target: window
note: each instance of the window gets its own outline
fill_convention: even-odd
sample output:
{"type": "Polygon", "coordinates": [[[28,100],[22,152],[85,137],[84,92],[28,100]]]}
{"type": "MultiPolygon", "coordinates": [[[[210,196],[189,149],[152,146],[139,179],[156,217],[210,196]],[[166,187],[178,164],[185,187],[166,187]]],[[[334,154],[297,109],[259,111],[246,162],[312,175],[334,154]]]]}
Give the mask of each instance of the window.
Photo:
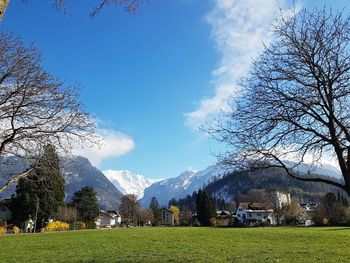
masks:
{"type": "Polygon", "coordinates": [[[239,211],[243,211],[243,209],[241,208],[239,208],[239,211]]]}

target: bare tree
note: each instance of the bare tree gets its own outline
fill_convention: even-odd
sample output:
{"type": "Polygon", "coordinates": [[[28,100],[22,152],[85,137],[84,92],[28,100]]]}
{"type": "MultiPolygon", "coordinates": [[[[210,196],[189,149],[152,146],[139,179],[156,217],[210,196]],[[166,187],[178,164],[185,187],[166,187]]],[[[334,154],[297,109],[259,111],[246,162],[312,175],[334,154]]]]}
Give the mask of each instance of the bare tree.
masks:
{"type": "Polygon", "coordinates": [[[140,205],[138,201],[137,200],[137,196],[132,194],[126,194],[128,195],[124,195],[121,199],[121,203],[119,209],[124,222],[130,224],[132,224],[136,222],[137,211],[141,210],[140,209],[140,205]]]}
{"type": "MultiPolygon", "coordinates": [[[[98,13],[100,13],[103,8],[109,5],[116,5],[120,6],[127,12],[131,14],[133,14],[137,13],[139,9],[141,4],[148,2],[148,0],[100,0],[98,4],[93,8],[90,14],[91,17],[95,17],[98,13]]],[[[67,7],[65,3],[65,0],[50,0],[54,9],[60,12],[66,13],[67,9],[67,7]]],[[[1,19],[5,12],[9,4],[9,0],[0,0],[0,19],[1,19]]],[[[25,0],[21,0],[25,2],[27,1],[25,0]]]]}
{"type": "Polygon", "coordinates": [[[350,153],[350,59],[350,17],[344,17],[341,11],[334,13],[325,9],[321,10],[316,9],[309,11],[305,9],[300,12],[288,17],[282,15],[274,28],[275,40],[253,63],[250,74],[241,82],[242,90],[241,96],[231,103],[231,111],[216,125],[208,130],[218,139],[231,146],[227,153],[221,156],[221,161],[228,164],[254,168],[275,166],[283,168],[290,176],[303,181],[321,182],[339,187],[350,194],[350,162],[346,161],[350,153]],[[317,165],[325,158],[334,158],[339,165],[343,178],[338,180],[331,177],[315,176],[310,173],[303,176],[294,172],[291,166],[287,165],[284,160],[292,158],[296,159],[298,164],[304,162],[307,157],[312,158],[312,164],[317,165]]]}
{"type": "Polygon", "coordinates": [[[41,55],[33,46],[25,47],[20,39],[8,33],[0,33],[0,160],[2,165],[8,165],[3,158],[15,155],[29,160],[30,166],[17,174],[0,187],[0,193],[9,185],[26,176],[33,170],[36,162],[40,157],[46,145],[54,145],[58,151],[69,153],[73,147],[94,145],[97,141],[94,132],[95,124],[79,102],[78,86],[64,87],[63,83],[44,70],[41,65],[41,55]]]}

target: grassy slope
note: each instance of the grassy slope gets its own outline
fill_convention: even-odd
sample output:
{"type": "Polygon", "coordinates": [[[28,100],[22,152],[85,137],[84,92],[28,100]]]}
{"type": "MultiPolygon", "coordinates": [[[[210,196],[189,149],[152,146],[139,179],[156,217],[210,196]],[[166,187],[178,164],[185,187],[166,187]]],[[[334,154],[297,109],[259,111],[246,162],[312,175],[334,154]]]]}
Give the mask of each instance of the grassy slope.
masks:
{"type": "Polygon", "coordinates": [[[242,229],[232,228],[228,229],[216,228],[144,228],[122,229],[99,231],[83,231],[29,235],[7,236],[0,236],[0,262],[135,262],[163,262],[169,260],[173,262],[350,262],[350,228],[252,228],[242,229]]]}

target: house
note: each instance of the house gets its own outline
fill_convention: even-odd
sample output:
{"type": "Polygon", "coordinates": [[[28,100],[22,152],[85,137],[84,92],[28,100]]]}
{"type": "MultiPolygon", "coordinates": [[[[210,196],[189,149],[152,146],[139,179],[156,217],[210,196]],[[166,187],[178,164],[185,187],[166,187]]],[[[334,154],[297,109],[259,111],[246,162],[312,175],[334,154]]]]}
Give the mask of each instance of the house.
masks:
{"type": "Polygon", "coordinates": [[[175,217],[173,212],[170,210],[166,208],[161,208],[161,225],[174,226],[175,221],[175,217]]]}
{"type": "Polygon", "coordinates": [[[7,199],[0,201],[0,221],[8,222],[6,221],[12,218],[12,214],[8,207],[9,207],[10,203],[11,203],[11,199],[7,199]]]}
{"type": "Polygon", "coordinates": [[[101,210],[99,215],[95,222],[97,228],[109,228],[114,227],[119,224],[121,223],[121,218],[120,214],[116,211],[115,210],[105,211],[101,210]]]}
{"type": "Polygon", "coordinates": [[[230,212],[229,211],[217,210],[216,213],[216,225],[219,226],[229,226],[232,220],[232,216],[230,212]]]}
{"type": "Polygon", "coordinates": [[[274,213],[273,209],[266,209],[264,205],[263,204],[255,203],[240,203],[240,204],[236,212],[237,219],[238,219],[240,224],[248,225],[261,224],[276,225],[277,221],[274,215],[274,213]]]}

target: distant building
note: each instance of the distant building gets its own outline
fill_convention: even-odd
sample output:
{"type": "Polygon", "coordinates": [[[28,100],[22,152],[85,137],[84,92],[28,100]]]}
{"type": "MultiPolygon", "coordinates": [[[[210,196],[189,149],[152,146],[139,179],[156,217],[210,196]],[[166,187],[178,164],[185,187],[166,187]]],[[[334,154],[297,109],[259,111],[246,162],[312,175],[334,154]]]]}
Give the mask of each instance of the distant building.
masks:
{"type": "Polygon", "coordinates": [[[161,208],[161,225],[174,226],[175,221],[175,217],[172,211],[166,208],[161,208]]]}
{"type": "Polygon", "coordinates": [[[120,214],[116,211],[115,210],[105,211],[101,210],[99,215],[95,222],[97,228],[110,228],[115,226],[121,223],[121,218],[120,214]]]}
{"type": "Polygon", "coordinates": [[[259,224],[263,224],[276,225],[277,221],[274,215],[274,213],[273,209],[266,209],[264,205],[263,204],[255,203],[240,203],[236,212],[237,219],[238,219],[240,224],[250,225],[259,224]]]}
{"type": "Polygon", "coordinates": [[[217,210],[216,213],[216,225],[219,226],[229,226],[232,219],[232,216],[230,212],[229,211],[217,210]]]}
{"type": "Polygon", "coordinates": [[[291,200],[290,193],[285,193],[277,191],[276,191],[272,194],[272,198],[274,203],[274,207],[278,209],[282,209],[282,208],[291,204],[291,200]]]}

